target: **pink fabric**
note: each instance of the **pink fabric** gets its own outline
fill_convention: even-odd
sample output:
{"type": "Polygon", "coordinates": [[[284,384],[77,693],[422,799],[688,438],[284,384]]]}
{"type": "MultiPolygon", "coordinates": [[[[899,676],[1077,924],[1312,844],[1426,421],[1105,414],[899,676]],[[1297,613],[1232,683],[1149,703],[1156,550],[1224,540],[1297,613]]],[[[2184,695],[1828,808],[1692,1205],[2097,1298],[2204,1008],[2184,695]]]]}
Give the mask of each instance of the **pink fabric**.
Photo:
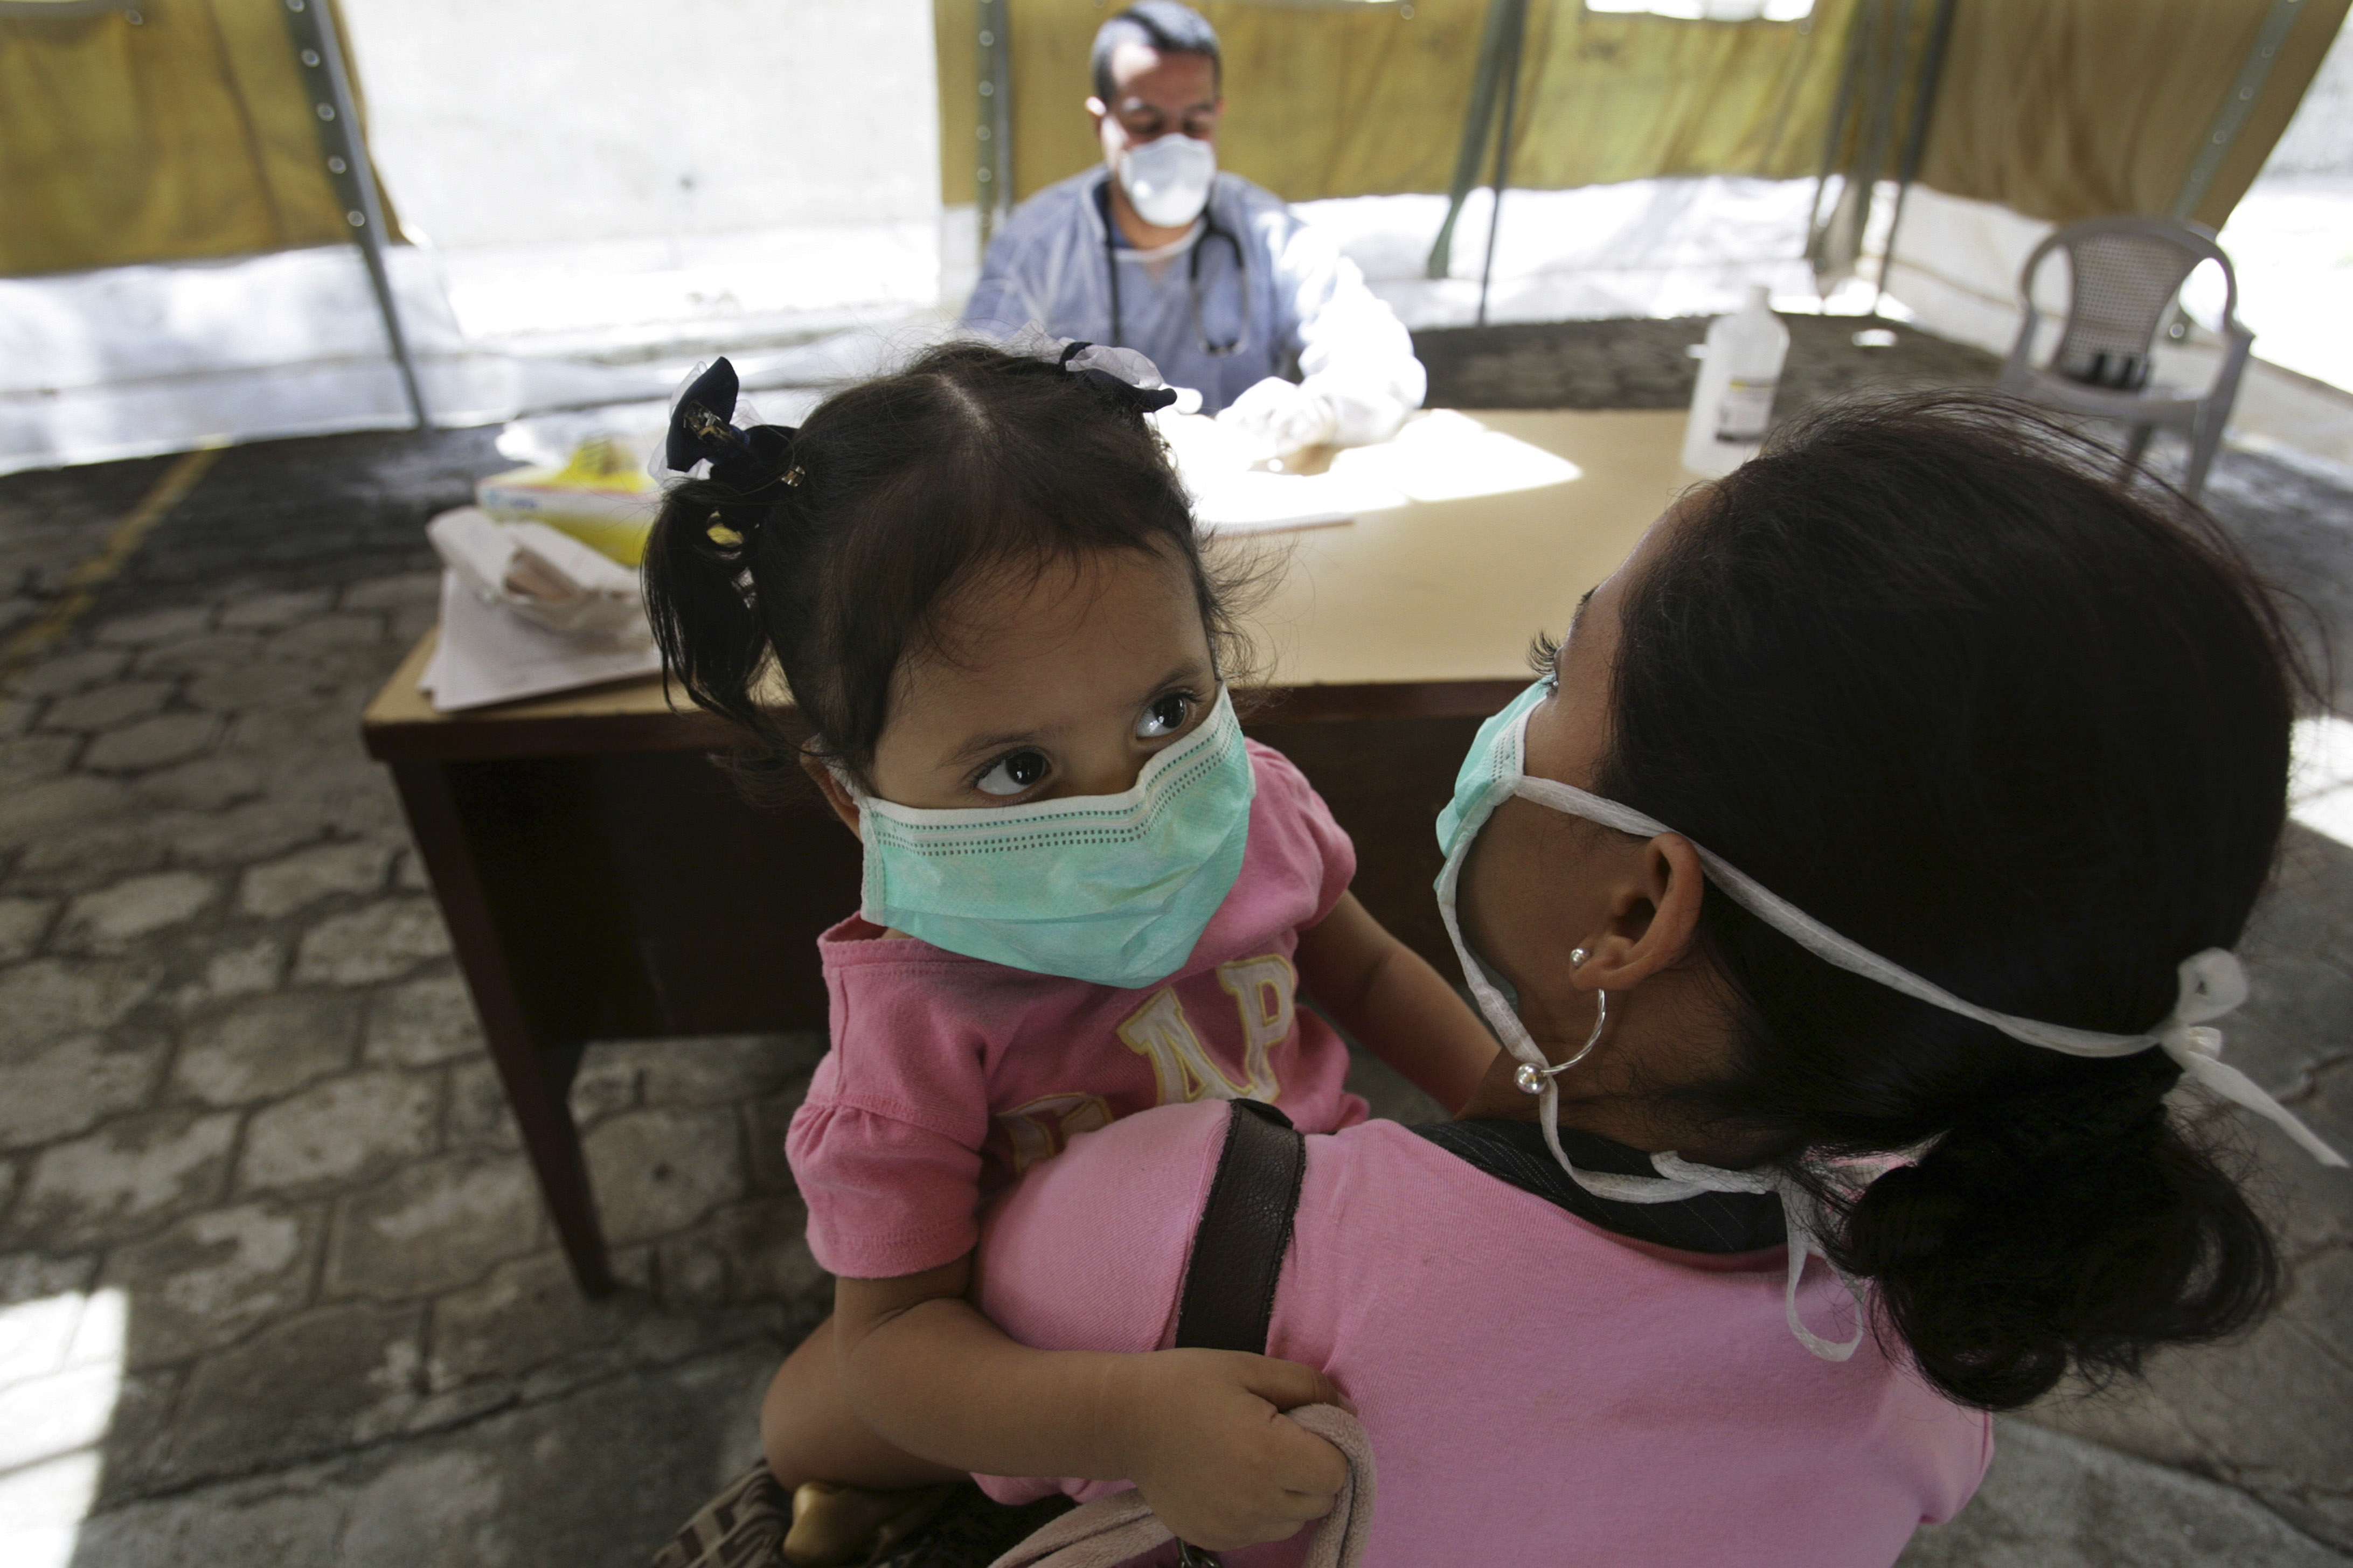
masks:
{"type": "MultiPolygon", "coordinates": [[[[1992,1455],[1989,1418],[1946,1401],[1868,1341],[1848,1363],[1819,1361],[1793,1340],[1783,1320],[1781,1251],[1726,1259],[1672,1252],[1618,1238],[1491,1176],[1394,1123],[1372,1122],[1310,1142],[1301,1206],[1271,1326],[1270,1352],[1322,1369],[1340,1384],[1369,1432],[1379,1486],[1366,1568],[1456,1562],[1886,1568],[1919,1524],[1948,1520],[1973,1494],[1992,1455]]],[[[988,1215],[978,1262],[978,1304],[1010,1334],[1039,1348],[1140,1352],[1167,1345],[1191,1238],[1224,1136],[1223,1107],[1159,1110],[1086,1138],[1003,1196],[988,1215]]],[[[1834,1329],[1845,1322],[1843,1291],[1825,1271],[1804,1289],[1806,1320],[1834,1329]]],[[[1224,1557],[1235,1568],[1298,1563],[1305,1535],[1224,1557]]],[[[1058,1483],[983,1479],[1006,1501],[1041,1496],[1058,1483]]],[[[1087,1498],[1117,1487],[1070,1482],[1062,1489],[1087,1498]]]]}
{"type": "Polygon", "coordinates": [[[854,916],[820,937],[833,1042],[787,1134],[787,1156],[808,1212],[807,1239],[819,1264],[849,1278],[895,1278],[947,1264],[974,1247],[980,1195],[1060,1150],[1068,1137],[1163,1103],[1240,1094],[1274,1101],[1303,1130],[1331,1131],[1364,1120],[1364,1100],[1345,1091],[1346,1047],[1324,1021],[1294,1004],[1297,932],[1329,915],[1355,875],[1354,847],[1303,776],[1279,752],[1249,742],[1257,782],[1243,868],[1182,970],[1155,986],[1125,990],[1024,972],[897,938],[854,916]]]}

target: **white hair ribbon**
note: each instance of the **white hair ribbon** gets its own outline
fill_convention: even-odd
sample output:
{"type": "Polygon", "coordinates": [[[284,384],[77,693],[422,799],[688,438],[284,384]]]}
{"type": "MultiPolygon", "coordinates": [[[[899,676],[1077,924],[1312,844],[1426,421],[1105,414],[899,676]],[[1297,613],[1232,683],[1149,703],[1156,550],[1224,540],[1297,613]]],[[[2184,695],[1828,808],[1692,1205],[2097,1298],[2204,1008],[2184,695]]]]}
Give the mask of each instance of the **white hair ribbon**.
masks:
{"type": "Polygon", "coordinates": [[[1097,383],[1110,390],[1112,383],[1119,384],[1146,413],[1171,406],[1179,415],[1198,412],[1202,396],[1196,389],[1169,387],[1153,360],[1137,350],[1053,336],[1033,322],[1004,342],[1007,352],[1055,364],[1076,376],[1093,373],[1105,379],[1097,383]]]}

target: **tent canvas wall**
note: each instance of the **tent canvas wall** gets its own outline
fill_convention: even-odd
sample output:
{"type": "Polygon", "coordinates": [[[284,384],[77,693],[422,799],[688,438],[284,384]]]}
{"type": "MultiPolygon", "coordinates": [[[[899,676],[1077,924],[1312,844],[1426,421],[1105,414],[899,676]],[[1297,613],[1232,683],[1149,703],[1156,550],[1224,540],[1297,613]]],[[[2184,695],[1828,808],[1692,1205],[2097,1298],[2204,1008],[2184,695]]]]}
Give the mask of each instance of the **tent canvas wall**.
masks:
{"type": "MultiPolygon", "coordinates": [[[[839,321],[929,308],[938,293],[937,145],[929,9],[923,0],[672,0],[657,15],[631,0],[340,0],[377,168],[400,222],[439,243],[392,247],[391,279],[437,422],[480,423],[527,408],[659,395],[678,379],[659,351],[675,321],[839,321]],[[653,340],[640,353],[616,322],[653,340]]],[[[0,0],[0,233],[14,248],[0,248],[0,469],[173,449],[203,440],[401,425],[409,417],[368,289],[332,192],[281,11],[285,0],[147,0],[79,17],[26,16],[0,0]]]]}
{"type": "MultiPolygon", "coordinates": [[[[1967,0],[1956,7],[1920,178],[1931,187],[2054,222],[2118,211],[2167,212],[2180,191],[2277,6],[2293,16],[2223,162],[2188,216],[2218,228],[2284,129],[2347,13],[2347,0],[1967,0]]],[[[1593,8],[1578,0],[1535,0],[1529,7],[1511,164],[1514,184],[1550,190],[1662,176],[1806,177],[1817,173],[1852,27],[1886,16],[1926,18],[1931,0],[1820,0],[1799,20],[1717,21],[1593,8]]],[[[1493,0],[1417,0],[1411,5],[1295,5],[1198,0],[1221,37],[1229,113],[1219,135],[1223,164],[1293,199],[1447,190],[1472,90],[1472,67],[1493,0]]],[[[1082,111],[1092,35],[1111,8],[1088,0],[1004,0],[1010,45],[1013,189],[1023,196],[1100,159],[1082,111]]],[[[953,206],[976,200],[984,68],[971,0],[933,0],[939,64],[942,199],[953,206]]]]}
{"type": "MultiPolygon", "coordinates": [[[[341,0],[386,184],[400,211],[449,246],[440,255],[396,247],[394,279],[440,417],[467,420],[638,386],[617,356],[483,354],[459,305],[562,345],[563,300],[612,321],[701,307],[730,324],[788,313],[809,297],[755,299],[759,278],[806,279],[830,257],[846,310],[950,299],[976,258],[971,215],[980,171],[1000,159],[1018,195],[1085,166],[1099,155],[1080,107],[1100,0],[677,0],[654,15],[627,0],[508,0],[489,11],[454,0],[341,0]],[[1007,136],[984,158],[982,78],[1000,69],[1007,136]],[[630,280],[659,274],[680,299],[640,300],[630,280]],[[998,61],[978,41],[991,16],[998,61]],[[593,252],[597,286],[577,286],[593,252]]],[[[159,0],[72,19],[26,19],[0,3],[0,465],[161,449],[198,437],[397,423],[405,416],[332,199],[275,0],[159,0]],[[217,428],[230,386],[257,392],[234,429],[217,428]]],[[[2261,166],[2347,11],[2348,0],[1959,0],[1925,144],[1920,211],[1985,212],[1979,270],[1943,280],[1995,300],[2009,289],[2000,224],[2169,207],[2193,182],[2192,216],[2219,224],[2261,166]],[[2246,68],[2267,39],[2272,56],[2251,88],[2246,68]],[[2228,121],[2220,158],[2199,160],[2228,121]]],[[[1684,205],[1650,229],[1726,271],[1769,226],[1773,185],[1863,160],[1862,121],[1839,112],[1857,29],[1880,28],[1900,69],[1885,111],[1900,121],[1939,0],[1820,0],[1791,19],[1693,20],[1571,0],[1528,0],[1510,155],[1514,186],[1546,191],[1674,187],[1684,205]]],[[[1418,215],[1453,180],[1482,36],[1510,0],[1339,5],[1203,0],[1226,45],[1225,164],[1301,201],[1395,194],[1418,215]]],[[[1628,309],[1681,308],[1668,292],[1612,295],[1628,309]]],[[[1934,258],[1947,275],[1969,258],[1968,245],[1934,258]]]]}

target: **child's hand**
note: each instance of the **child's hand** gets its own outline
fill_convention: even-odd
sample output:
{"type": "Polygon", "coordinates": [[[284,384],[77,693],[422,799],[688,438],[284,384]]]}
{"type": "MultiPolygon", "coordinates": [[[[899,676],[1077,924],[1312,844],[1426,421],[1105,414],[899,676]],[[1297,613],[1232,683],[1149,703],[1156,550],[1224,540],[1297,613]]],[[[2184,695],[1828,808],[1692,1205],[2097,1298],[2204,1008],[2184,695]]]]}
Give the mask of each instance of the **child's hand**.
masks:
{"type": "Polygon", "coordinates": [[[1187,1349],[1126,1358],[1129,1377],[1118,1397],[1132,1479],[1161,1520],[1179,1539],[1208,1550],[1226,1550],[1286,1538],[1330,1511],[1348,1474],[1339,1450],[1280,1414],[1304,1404],[1345,1404],[1331,1380],[1304,1365],[1242,1352],[1187,1349]]]}

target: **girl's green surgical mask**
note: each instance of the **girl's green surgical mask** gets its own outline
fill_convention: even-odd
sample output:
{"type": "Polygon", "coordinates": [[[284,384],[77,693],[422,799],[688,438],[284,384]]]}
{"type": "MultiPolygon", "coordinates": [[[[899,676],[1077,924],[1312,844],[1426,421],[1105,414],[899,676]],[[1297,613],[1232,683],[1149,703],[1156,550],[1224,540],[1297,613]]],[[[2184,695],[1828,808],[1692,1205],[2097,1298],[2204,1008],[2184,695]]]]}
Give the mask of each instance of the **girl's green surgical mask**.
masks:
{"type": "Polygon", "coordinates": [[[1133,787],[1120,795],[1059,798],[1004,808],[916,810],[858,793],[864,864],[862,913],[866,919],[955,952],[1012,967],[1123,988],[1141,987],[1178,972],[1240,875],[1256,781],[1229,694],[1221,689],[1215,709],[1192,734],[1147,760],[1133,787]]]}

